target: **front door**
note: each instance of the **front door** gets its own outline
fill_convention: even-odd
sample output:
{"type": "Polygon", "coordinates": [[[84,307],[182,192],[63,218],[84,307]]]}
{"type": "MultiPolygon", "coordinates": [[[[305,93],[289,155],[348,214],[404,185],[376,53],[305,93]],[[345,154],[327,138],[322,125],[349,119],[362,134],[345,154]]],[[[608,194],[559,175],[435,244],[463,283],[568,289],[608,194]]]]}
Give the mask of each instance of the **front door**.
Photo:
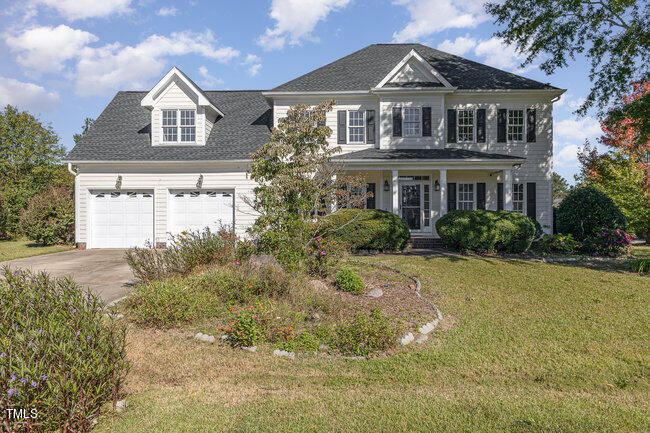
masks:
{"type": "Polygon", "coordinates": [[[417,231],[422,230],[422,183],[402,183],[400,186],[400,194],[401,214],[402,218],[407,224],[411,231],[417,231]]]}

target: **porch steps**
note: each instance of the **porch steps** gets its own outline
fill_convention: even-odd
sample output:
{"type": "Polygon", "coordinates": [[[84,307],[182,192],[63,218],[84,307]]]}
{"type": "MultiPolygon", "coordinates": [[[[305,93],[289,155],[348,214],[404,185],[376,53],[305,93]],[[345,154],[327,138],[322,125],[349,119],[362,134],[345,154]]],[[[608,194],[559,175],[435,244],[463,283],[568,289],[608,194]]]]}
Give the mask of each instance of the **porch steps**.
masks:
{"type": "Polygon", "coordinates": [[[440,238],[430,237],[411,237],[409,241],[409,247],[415,249],[427,249],[442,248],[443,246],[440,238]]]}

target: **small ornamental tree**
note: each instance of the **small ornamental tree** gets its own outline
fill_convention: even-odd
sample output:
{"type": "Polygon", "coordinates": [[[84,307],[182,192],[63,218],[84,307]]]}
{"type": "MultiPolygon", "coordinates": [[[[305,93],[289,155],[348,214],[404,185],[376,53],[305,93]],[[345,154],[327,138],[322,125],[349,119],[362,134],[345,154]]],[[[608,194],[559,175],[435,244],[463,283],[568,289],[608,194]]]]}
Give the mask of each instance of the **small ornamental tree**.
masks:
{"type": "Polygon", "coordinates": [[[259,184],[254,190],[254,198],[247,202],[260,214],[250,231],[260,239],[260,248],[275,255],[285,266],[303,261],[315,247],[317,238],[325,236],[319,229],[321,216],[338,205],[349,207],[361,207],[367,197],[363,190],[364,185],[361,179],[342,175],[340,165],[331,164],[331,157],[340,151],[340,147],[332,147],[327,142],[332,130],[325,125],[326,113],[332,109],[334,101],[328,101],[313,107],[301,104],[291,107],[284,118],[279,120],[278,127],[273,129],[270,142],[252,154],[251,178],[259,184]]]}

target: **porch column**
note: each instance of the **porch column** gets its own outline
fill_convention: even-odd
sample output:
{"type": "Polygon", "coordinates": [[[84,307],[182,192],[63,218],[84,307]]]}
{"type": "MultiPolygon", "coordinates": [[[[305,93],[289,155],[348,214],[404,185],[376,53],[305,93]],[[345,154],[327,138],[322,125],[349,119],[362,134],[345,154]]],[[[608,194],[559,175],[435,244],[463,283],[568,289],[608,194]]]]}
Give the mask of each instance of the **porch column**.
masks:
{"type": "Polygon", "coordinates": [[[508,211],[512,211],[512,169],[504,169],[504,210],[508,211]]]}
{"type": "Polygon", "coordinates": [[[395,215],[399,215],[399,183],[398,170],[393,170],[392,173],[391,192],[392,190],[392,211],[395,215]]]}
{"type": "Polygon", "coordinates": [[[447,169],[440,169],[439,181],[440,185],[440,216],[444,216],[447,212],[447,192],[446,188],[447,184],[447,169]]]}
{"type": "Polygon", "coordinates": [[[378,197],[376,200],[376,208],[379,209],[383,210],[384,209],[383,202],[383,170],[379,170],[379,181],[377,185],[376,186],[375,192],[378,197]]]}
{"type": "MultiPolygon", "coordinates": [[[[333,200],[331,204],[330,205],[330,213],[332,213],[336,212],[337,208],[337,205],[336,200],[333,200]]],[[[333,173],[332,178],[332,182],[335,183],[337,179],[337,175],[333,173]]]]}

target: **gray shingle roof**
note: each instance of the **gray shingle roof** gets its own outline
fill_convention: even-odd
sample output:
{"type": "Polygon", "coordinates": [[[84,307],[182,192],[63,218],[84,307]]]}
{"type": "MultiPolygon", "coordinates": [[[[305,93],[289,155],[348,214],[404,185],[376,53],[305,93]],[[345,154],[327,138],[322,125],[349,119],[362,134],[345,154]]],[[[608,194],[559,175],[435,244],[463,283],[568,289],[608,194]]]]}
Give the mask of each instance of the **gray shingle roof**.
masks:
{"type": "Polygon", "coordinates": [[[338,91],[367,90],[374,87],[413,49],[436,69],[451,85],[465,90],[506,89],[556,89],[555,87],[450,54],[419,44],[373,44],[295,79],[275,87],[272,91],[300,92],[305,91],[338,91]]]}
{"type": "Polygon", "coordinates": [[[225,116],[216,122],[204,146],[152,146],[150,137],[151,121],[151,112],[139,104],[148,91],[135,92],[131,91],[118,93],[97,119],[90,130],[66,157],[66,161],[152,161],[227,160],[250,159],[249,155],[270,139],[270,126],[272,122],[271,107],[259,90],[254,91],[208,91],[204,92],[213,104],[221,109],[225,116]]]}
{"type": "Polygon", "coordinates": [[[524,158],[501,154],[495,154],[456,148],[432,149],[379,149],[371,148],[363,150],[335,156],[332,160],[340,160],[344,161],[355,160],[384,160],[388,161],[417,159],[418,160],[440,160],[455,159],[462,160],[473,159],[496,160],[505,160],[509,159],[516,160],[523,160],[524,158]]]}

